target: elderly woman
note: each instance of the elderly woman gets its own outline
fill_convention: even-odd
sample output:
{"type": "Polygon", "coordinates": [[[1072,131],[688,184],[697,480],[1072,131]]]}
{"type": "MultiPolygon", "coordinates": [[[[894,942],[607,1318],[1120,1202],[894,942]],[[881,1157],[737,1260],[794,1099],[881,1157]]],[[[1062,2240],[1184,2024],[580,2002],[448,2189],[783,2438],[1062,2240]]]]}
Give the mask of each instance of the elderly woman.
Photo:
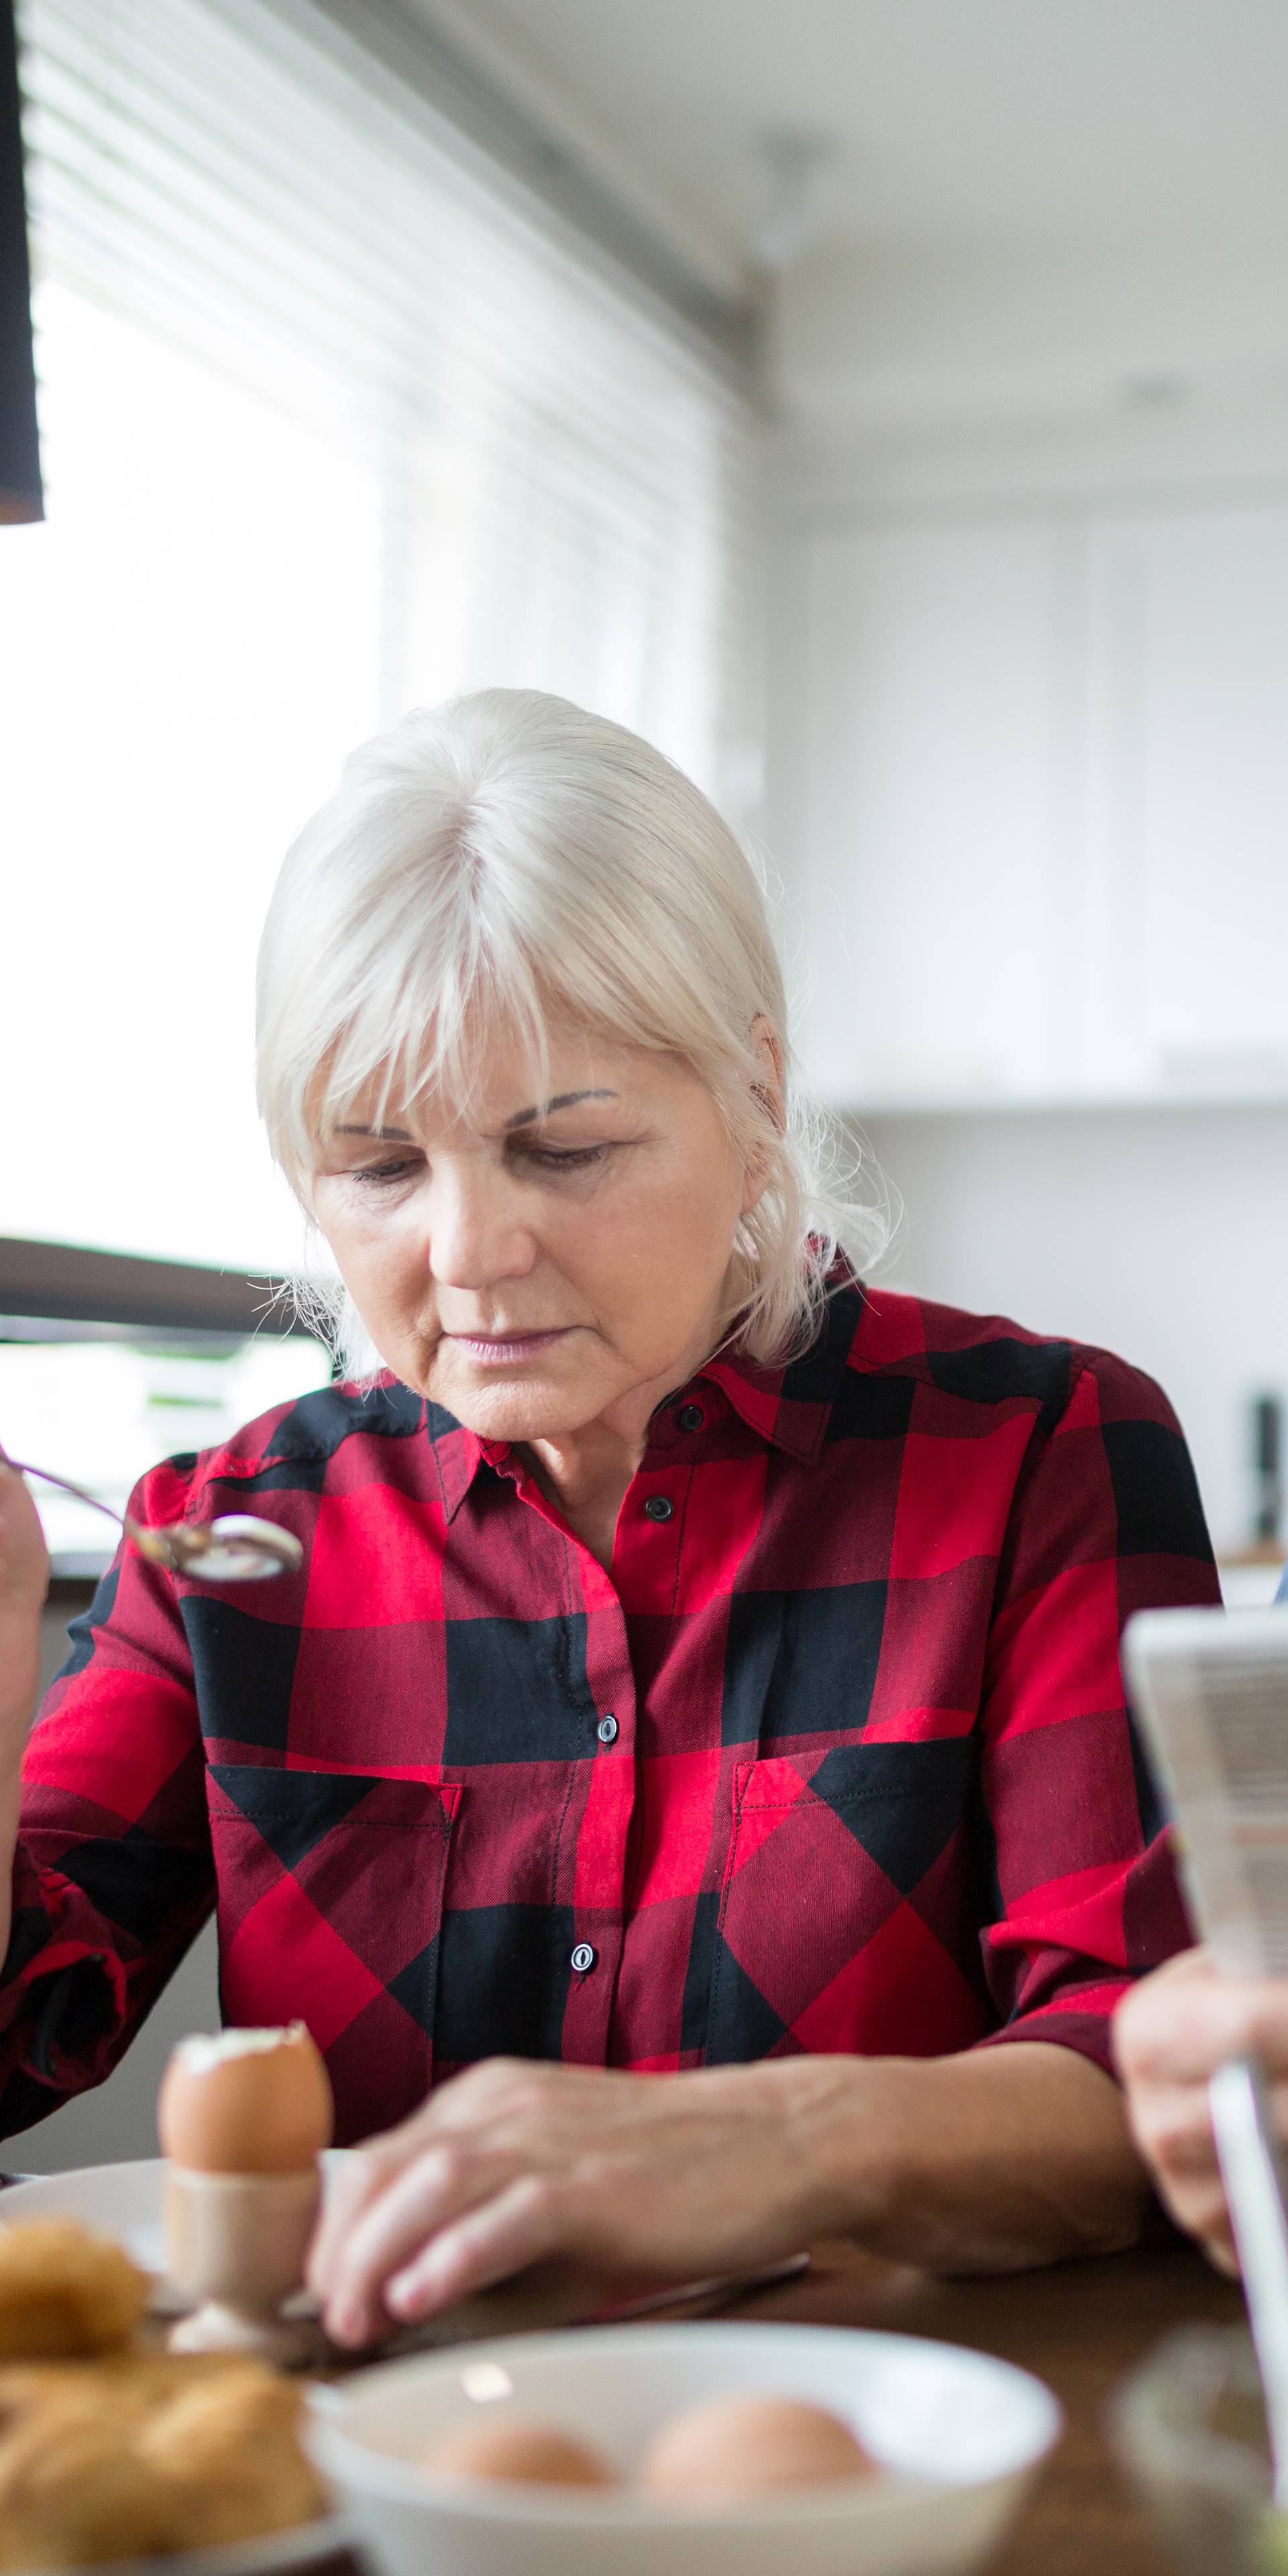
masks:
{"type": "Polygon", "coordinates": [[[304,2017],[327,2056],[351,2161],[313,2254],[334,2332],[354,2344],[553,2250],[676,2276],[768,2257],[827,2231],[939,2268],[1007,2268],[1132,2241],[1146,2192],[1108,2063],[1107,2022],[1126,1983],[1186,1937],[1121,1700],[1118,1628],[1136,1607],[1216,1598],[1210,1551],[1183,1441],[1157,1388],[1109,1355],[860,1285],[871,1219],[823,1183],[819,1134],[791,1083],[782,986],[757,882],[728,831],[694,787],[641,741],[558,700],[498,691],[415,716],[359,752],[286,861],[262,944],[260,1098],[274,1148],[328,1245],[378,1363],[146,1478],[132,1506],[146,1520],[249,1507],[299,1534],[304,1570],[257,1591],[198,1589],[121,1550],[33,1734],[18,1792],[44,1556],[26,1490],[0,1477],[12,1935],[0,1987],[3,2127],[21,2128],[109,2071],[203,1918],[218,1904],[224,2013],[238,2025],[304,2017]]]}

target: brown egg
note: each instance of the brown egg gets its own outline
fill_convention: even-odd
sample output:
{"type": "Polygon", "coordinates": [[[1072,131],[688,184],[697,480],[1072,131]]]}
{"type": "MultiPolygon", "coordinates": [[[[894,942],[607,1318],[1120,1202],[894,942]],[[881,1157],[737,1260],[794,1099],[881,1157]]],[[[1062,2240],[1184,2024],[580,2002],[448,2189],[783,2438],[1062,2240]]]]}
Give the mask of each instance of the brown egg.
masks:
{"type": "Polygon", "coordinates": [[[420,2465],[455,2476],[588,2488],[606,2488],[618,2484],[617,2474],[609,2463],[583,2442],[557,2427],[508,2413],[472,2420],[452,2428],[419,2454],[420,2465]]]}
{"type": "Polygon", "coordinates": [[[162,2149],[171,2162],[190,2171],[222,2173],[281,2173],[305,2170],[329,2143],[333,2132],[333,2102],[325,2065],[307,2028],[299,2022],[274,2030],[229,2030],[217,2035],[194,2035],[180,2042],[170,2057],[158,2096],[158,2128],[162,2149]]]}
{"type": "Polygon", "coordinates": [[[666,2499],[731,2498],[777,2488],[877,2475],[876,2467],[844,2422],[823,2408],[794,2399],[748,2392],[703,2402],[670,2420],[653,2440],[640,2466],[639,2485],[650,2495],[666,2499]]]}

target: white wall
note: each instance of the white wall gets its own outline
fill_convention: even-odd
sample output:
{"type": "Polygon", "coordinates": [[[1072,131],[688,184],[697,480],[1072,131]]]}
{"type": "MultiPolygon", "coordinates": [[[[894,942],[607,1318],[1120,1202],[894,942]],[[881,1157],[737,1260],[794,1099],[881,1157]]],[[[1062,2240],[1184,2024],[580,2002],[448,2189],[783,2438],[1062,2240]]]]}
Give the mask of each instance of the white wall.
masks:
{"type": "Polygon", "coordinates": [[[188,2032],[219,2028],[214,1929],[210,1925],[184,1961],[121,2065],[104,2085],[80,2097],[33,2128],[3,2142],[0,2161],[6,2171],[26,2173],[62,2172],[87,2165],[156,2156],[155,2100],[166,2061],[173,2044],[188,2032]]]}
{"type": "Polygon", "coordinates": [[[1179,1108],[881,1116],[865,1130],[880,1163],[905,1197],[906,1233],[884,1283],[977,1310],[1006,1312],[1027,1327],[1107,1345],[1163,1382],[1190,1439],[1217,1548],[1247,1544],[1252,1506],[1248,1403],[1261,1392],[1288,1395],[1288,1108],[1179,1108]]]}

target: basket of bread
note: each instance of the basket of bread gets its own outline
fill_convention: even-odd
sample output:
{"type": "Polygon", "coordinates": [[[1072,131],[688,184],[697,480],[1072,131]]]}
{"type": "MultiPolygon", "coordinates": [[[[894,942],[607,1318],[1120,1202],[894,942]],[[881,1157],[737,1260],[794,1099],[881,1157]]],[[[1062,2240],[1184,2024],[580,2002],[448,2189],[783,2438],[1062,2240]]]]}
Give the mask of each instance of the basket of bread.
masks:
{"type": "Polygon", "coordinates": [[[122,2247],[68,2219],[50,2219],[0,2227],[0,2568],[28,2570],[165,2558],[172,2566],[198,2552],[210,2574],[332,2557],[344,2544],[322,2485],[299,2440],[304,2390],[268,2362],[240,2353],[177,2353],[161,2349],[146,2321],[151,2283],[122,2247]]]}
{"type": "MultiPolygon", "coordinates": [[[[0,2200],[0,2571],[106,2567],[115,2576],[163,2562],[167,2576],[268,2576],[268,2570],[329,2564],[327,2576],[354,2576],[344,2531],[301,2441],[307,2391],[277,2364],[306,2357],[310,2337],[281,2305],[297,2284],[320,2187],[319,2155],[330,2133],[331,2107],[324,2071],[306,2032],[291,2029],[193,2040],[175,2052],[162,2101],[167,2273],[189,2296],[178,2326],[157,2314],[158,2281],[117,2238],[64,2213],[12,2219],[0,2200]]],[[[13,2205],[31,2202],[32,2185],[13,2193],[13,2205]]]]}
{"type": "Polygon", "coordinates": [[[18,2570],[89,2565],[164,2558],[173,2570],[197,2552],[210,2575],[334,2556],[344,2542],[321,2483],[300,2445],[303,2388],[263,2359],[236,2352],[178,2353],[162,2348],[147,2318],[151,2281],[120,2245],[70,2220],[53,2218],[0,2227],[0,2569],[18,2570]]]}

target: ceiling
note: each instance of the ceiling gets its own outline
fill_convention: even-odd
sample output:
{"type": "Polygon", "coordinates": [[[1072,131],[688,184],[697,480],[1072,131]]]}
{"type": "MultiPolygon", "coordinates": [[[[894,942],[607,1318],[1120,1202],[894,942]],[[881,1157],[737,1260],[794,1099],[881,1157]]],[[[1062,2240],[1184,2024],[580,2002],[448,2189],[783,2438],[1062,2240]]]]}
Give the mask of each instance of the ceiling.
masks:
{"type": "MultiPolygon", "coordinates": [[[[1160,374],[1219,361],[1263,368],[1288,361],[1288,0],[647,0],[414,0],[421,14],[471,50],[532,109],[574,134],[716,282],[744,280],[769,193],[757,142],[768,127],[815,127],[831,141],[810,238],[785,283],[784,369],[805,399],[866,399],[849,363],[882,339],[873,304],[926,297],[925,329],[957,311],[993,333],[992,380],[1022,378],[1043,338],[1043,311],[1067,281],[1086,328],[1102,284],[1117,317],[1094,361],[1100,372],[1160,374]]],[[[907,356],[886,350],[886,397],[907,356]]],[[[947,371],[959,382],[965,351],[947,371]]]]}
{"type": "MultiPolygon", "coordinates": [[[[1282,0],[648,0],[469,0],[468,19],[525,73],[553,92],[646,185],[728,256],[740,257],[762,209],[754,140],[767,125],[816,125],[835,139],[838,155],[826,189],[825,230],[835,243],[994,243],[1017,234],[1063,249],[1131,237],[1146,243],[1288,238],[1288,9],[1282,0]]],[[[438,15],[438,0],[419,0],[425,15],[438,15]]]]}

